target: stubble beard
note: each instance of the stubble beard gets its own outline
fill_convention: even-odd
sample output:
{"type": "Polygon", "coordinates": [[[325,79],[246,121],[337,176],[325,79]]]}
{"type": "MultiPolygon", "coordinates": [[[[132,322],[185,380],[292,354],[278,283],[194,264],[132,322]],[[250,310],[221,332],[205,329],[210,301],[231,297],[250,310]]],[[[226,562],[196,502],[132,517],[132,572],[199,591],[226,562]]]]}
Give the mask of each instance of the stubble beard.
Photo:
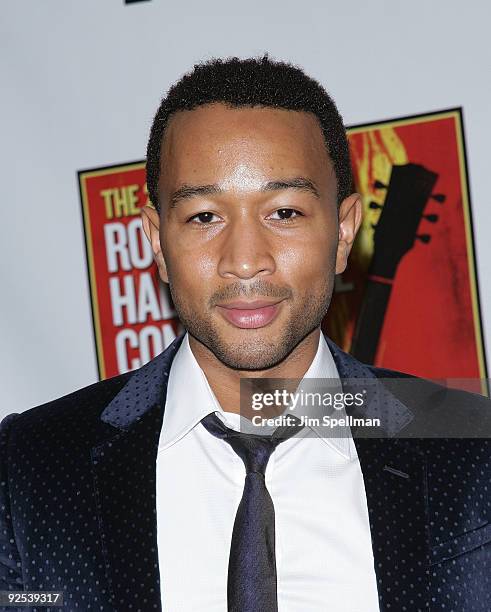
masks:
{"type": "Polygon", "coordinates": [[[247,329],[242,335],[241,340],[234,343],[227,341],[221,336],[219,328],[213,325],[213,320],[203,316],[203,312],[199,312],[190,307],[186,300],[181,298],[169,278],[169,287],[176,312],[182,324],[189,334],[209,349],[219,361],[229,368],[248,371],[265,370],[276,366],[286,359],[298,345],[307,336],[320,325],[330,305],[334,283],[334,275],[329,275],[321,289],[314,295],[307,291],[295,308],[291,311],[289,319],[283,329],[279,331],[277,337],[266,339],[260,339],[255,331],[253,340],[247,341],[247,329]]]}

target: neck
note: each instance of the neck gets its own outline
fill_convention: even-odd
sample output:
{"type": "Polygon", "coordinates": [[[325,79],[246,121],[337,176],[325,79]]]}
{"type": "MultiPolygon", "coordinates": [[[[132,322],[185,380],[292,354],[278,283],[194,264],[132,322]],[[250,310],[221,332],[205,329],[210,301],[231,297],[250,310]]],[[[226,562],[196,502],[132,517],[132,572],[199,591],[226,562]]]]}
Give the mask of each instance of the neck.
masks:
{"type": "Polygon", "coordinates": [[[264,370],[238,370],[229,367],[219,360],[210,349],[189,334],[189,344],[194,356],[205,375],[210,386],[223,410],[228,412],[239,413],[240,405],[240,378],[267,378],[302,379],[310,366],[317,352],[321,328],[318,327],[305,337],[283,361],[272,367],[264,370]]]}

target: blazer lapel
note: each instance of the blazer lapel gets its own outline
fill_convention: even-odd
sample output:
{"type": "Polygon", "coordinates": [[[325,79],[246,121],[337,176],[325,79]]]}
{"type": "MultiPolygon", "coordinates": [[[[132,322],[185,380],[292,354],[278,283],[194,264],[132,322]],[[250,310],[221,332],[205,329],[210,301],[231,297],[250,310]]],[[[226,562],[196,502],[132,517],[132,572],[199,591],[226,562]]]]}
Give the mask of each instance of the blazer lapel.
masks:
{"type": "Polygon", "coordinates": [[[413,412],[388,390],[371,369],[344,352],[326,336],[342,381],[370,387],[372,400],[355,415],[369,418],[382,417],[386,437],[358,437],[354,433],[354,439],[363,475],[366,493],[376,576],[381,611],[402,610],[423,610],[429,608],[429,537],[428,497],[425,458],[414,440],[392,437],[413,419],[413,412]]]}
{"type": "Polygon", "coordinates": [[[160,355],[132,375],[128,382],[107,406],[101,415],[101,420],[115,428],[113,433],[102,443],[91,449],[91,454],[107,585],[113,605],[119,610],[144,609],[161,610],[161,601],[157,543],[156,502],[156,461],[159,439],[163,418],[168,379],[171,363],[182,340],[182,334],[160,355]]]}

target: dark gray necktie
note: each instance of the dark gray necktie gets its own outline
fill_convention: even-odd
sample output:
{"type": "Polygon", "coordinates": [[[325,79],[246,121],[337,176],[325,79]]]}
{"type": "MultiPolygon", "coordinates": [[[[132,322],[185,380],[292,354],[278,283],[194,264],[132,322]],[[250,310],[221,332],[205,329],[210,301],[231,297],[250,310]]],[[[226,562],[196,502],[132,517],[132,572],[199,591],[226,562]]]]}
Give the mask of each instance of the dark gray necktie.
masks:
{"type": "Polygon", "coordinates": [[[280,442],[292,436],[302,429],[299,420],[292,416],[297,424],[287,427],[280,427],[270,436],[241,433],[227,427],[213,412],[201,420],[204,427],[213,435],[226,441],[243,460],[246,470],[245,482],[242,497],[236,514],[232,536],[228,570],[227,597],[229,612],[278,612],[275,549],[275,523],[273,502],[265,484],[265,473],[267,464],[272,453],[280,442]]]}

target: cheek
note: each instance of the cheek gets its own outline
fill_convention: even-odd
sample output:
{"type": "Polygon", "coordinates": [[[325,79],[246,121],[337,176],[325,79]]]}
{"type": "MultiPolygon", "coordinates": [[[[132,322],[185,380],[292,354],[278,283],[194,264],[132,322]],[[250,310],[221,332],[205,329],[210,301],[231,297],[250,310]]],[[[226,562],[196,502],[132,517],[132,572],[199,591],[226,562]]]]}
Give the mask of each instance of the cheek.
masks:
{"type": "Polygon", "coordinates": [[[170,237],[166,237],[167,241],[163,243],[169,245],[165,250],[166,254],[165,258],[168,272],[172,282],[175,287],[184,286],[188,288],[195,286],[200,287],[201,293],[207,285],[206,282],[216,276],[217,265],[215,256],[211,253],[209,249],[189,248],[189,241],[183,242],[175,239],[173,243],[170,237]]]}
{"type": "Polygon", "coordinates": [[[286,244],[283,244],[277,252],[276,258],[278,270],[285,274],[285,278],[296,279],[312,282],[313,279],[323,280],[327,275],[332,274],[336,257],[337,237],[325,232],[316,233],[297,241],[290,241],[286,244]]]}
{"type": "Polygon", "coordinates": [[[182,258],[181,265],[187,268],[187,274],[195,277],[196,283],[200,283],[203,288],[203,281],[211,280],[217,275],[217,264],[216,257],[209,252],[204,251],[202,252],[194,252],[190,258],[182,258]]]}

